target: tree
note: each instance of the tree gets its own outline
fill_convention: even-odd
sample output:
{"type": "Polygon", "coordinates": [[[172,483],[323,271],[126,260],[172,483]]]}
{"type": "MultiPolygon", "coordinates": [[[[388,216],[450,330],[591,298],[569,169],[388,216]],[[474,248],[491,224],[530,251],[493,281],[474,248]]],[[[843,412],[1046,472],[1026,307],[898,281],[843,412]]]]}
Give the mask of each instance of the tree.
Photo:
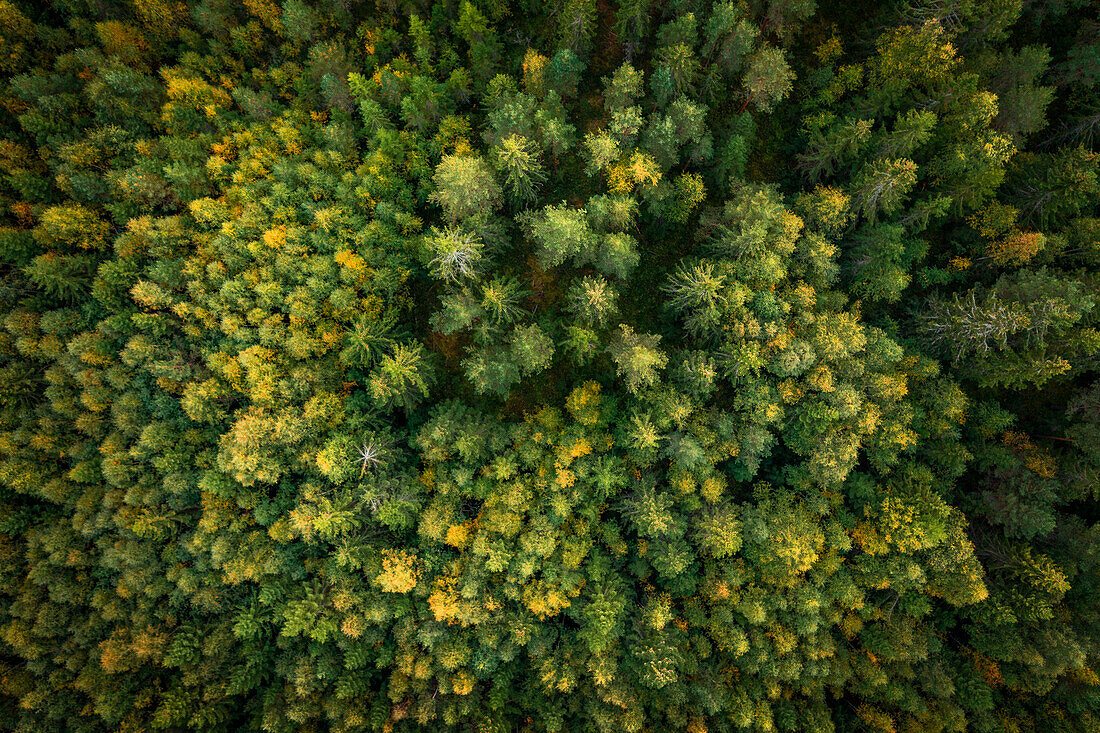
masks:
{"type": "Polygon", "coordinates": [[[992,77],[990,87],[998,96],[998,114],[993,124],[998,129],[1008,134],[1015,142],[1020,143],[1046,126],[1045,112],[1053,98],[1053,88],[1036,84],[1048,69],[1051,59],[1049,52],[1045,47],[1027,46],[1015,53],[1011,51],[990,58],[985,63],[992,77]]]}
{"type": "Polygon", "coordinates": [[[902,159],[884,159],[865,165],[854,178],[852,184],[854,207],[870,222],[874,224],[880,214],[890,215],[897,211],[915,184],[917,176],[917,166],[913,161],[902,159]]]}
{"type": "Polygon", "coordinates": [[[745,100],[742,105],[741,112],[751,103],[761,112],[768,112],[791,91],[794,74],[787,63],[784,51],[769,45],[764,45],[749,58],[742,85],[745,91],[745,100]]]}
{"type": "Polygon", "coordinates": [[[533,217],[530,226],[531,236],[535,243],[540,261],[545,267],[553,267],[561,264],[571,257],[577,265],[590,259],[598,241],[596,235],[590,228],[584,209],[567,207],[564,203],[554,206],[548,206],[533,217]]]}
{"type": "Polygon", "coordinates": [[[484,245],[475,233],[463,231],[456,227],[448,227],[442,230],[433,228],[428,238],[427,245],[432,256],[429,266],[434,276],[447,281],[453,281],[474,276],[481,258],[484,245]]]}
{"type": "Polygon", "coordinates": [[[585,137],[584,144],[586,151],[587,166],[586,171],[590,176],[605,169],[619,158],[621,153],[619,142],[609,134],[605,133],[598,134],[589,132],[585,137]]]}
{"type": "Polygon", "coordinates": [[[690,317],[689,329],[700,335],[717,326],[720,316],[720,306],[725,296],[724,290],[725,278],[711,263],[704,262],[688,267],[681,264],[663,289],[669,294],[668,306],[690,317]]]}
{"type": "Polygon", "coordinates": [[[479,156],[469,156],[447,155],[437,167],[433,179],[437,188],[432,194],[432,200],[440,204],[452,222],[483,211],[492,211],[500,204],[501,190],[485,160],[479,156]]]}
{"type": "Polygon", "coordinates": [[[624,280],[628,279],[640,259],[636,241],[633,237],[624,233],[614,232],[602,235],[597,253],[593,257],[593,263],[602,273],[624,280]]]}
{"type": "Polygon", "coordinates": [[[603,78],[604,94],[604,105],[607,110],[612,113],[632,107],[641,96],[643,92],[644,82],[643,74],[628,63],[624,63],[609,77],[603,78]]]}
{"type": "Polygon", "coordinates": [[[897,225],[862,226],[852,237],[852,245],[841,266],[848,270],[853,292],[871,302],[879,301],[894,302],[899,299],[910,282],[910,272],[914,263],[920,261],[927,251],[927,245],[924,241],[906,236],[905,229],[897,225]]]}
{"type": "MultiPolygon", "coordinates": [[[[566,48],[557,52],[552,58],[547,68],[546,79],[549,89],[555,91],[563,98],[572,98],[577,96],[581,75],[585,67],[584,63],[574,51],[566,48]]],[[[571,0],[571,7],[590,7],[591,0],[571,0]]],[[[578,28],[575,22],[579,15],[574,15],[573,28],[578,28]]]]}
{"type": "Polygon", "coordinates": [[[494,152],[494,161],[496,168],[504,174],[504,184],[513,200],[518,204],[533,200],[540,185],[546,178],[532,143],[526,139],[513,134],[502,140],[499,147],[494,152]]]}
{"type": "Polygon", "coordinates": [[[657,61],[661,64],[661,68],[666,70],[671,82],[674,94],[681,94],[694,91],[696,78],[700,69],[700,63],[691,46],[683,43],[678,43],[674,45],[665,45],[660,48],[657,55],[657,61]]]}
{"type": "Polygon", "coordinates": [[[596,29],[596,9],[593,0],[570,0],[562,9],[558,18],[559,36],[563,46],[580,55],[586,55],[592,44],[592,38],[596,29]]]}
{"type": "Polygon", "coordinates": [[[523,297],[528,294],[522,289],[521,284],[513,278],[497,277],[484,284],[482,288],[482,295],[481,306],[492,323],[500,325],[510,324],[518,319],[524,312],[520,304],[523,297]]]}
{"type": "Polygon", "coordinates": [[[569,308],[575,315],[586,323],[598,327],[604,327],[618,312],[617,301],[618,295],[613,286],[604,279],[599,277],[584,277],[574,282],[570,287],[567,295],[569,308]]]}
{"type": "Polygon", "coordinates": [[[1053,154],[1024,153],[1015,157],[1010,168],[1006,185],[1010,192],[1010,199],[1020,210],[1025,220],[1045,223],[1060,217],[1076,216],[1098,192],[1098,164],[1100,156],[1081,147],[1063,149],[1053,154]]]}
{"type": "Polygon", "coordinates": [[[553,343],[537,325],[532,324],[516,329],[512,336],[510,348],[511,357],[517,362],[520,372],[524,374],[531,374],[539,372],[549,366],[553,353],[553,343]]]}
{"type": "Polygon", "coordinates": [[[988,290],[973,289],[964,296],[955,295],[951,301],[933,301],[921,321],[921,330],[930,343],[946,350],[956,362],[964,362],[965,372],[985,386],[1002,385],[1019,388],[1027,384],[1041,385],[1056,376],[1071,371],[1078,354],[1091,353],[1100,341],[1092,328],[1084,326],[1095,304],[1079,282],[1043,269],[1003,276],[988,290]]]}
{"type": "Polygon", "coordinates": [[[373,399],[386,407],[400,407],[407,410],[411,409],[422,399],[428,396],[428,387],[429,373],[421,344],[404,345],[395,343],[392,353],[382,357],[369,379],[369,390],[373,399]]]}
{"type": "Polygon", "coordinates": [[[608,346],[608,350],[616,364],[618,375],[624,379],[630,392],[637,392],[643,387],[654,385],[658,380],[660,370],[664,368],[669,358],[657,348],[660,338],[656,335],[635,333],[632,327],[621,324],[608,346]]]}
{"type": "Polygon", "coordinates": [[[35,237],[44,247],[54,250],[73,252],[81,250],[97,250],[105,248],[110,227],[95,211],[79,204],[50,207],[42,213],[39,225],[35,230],[35,237]]]}

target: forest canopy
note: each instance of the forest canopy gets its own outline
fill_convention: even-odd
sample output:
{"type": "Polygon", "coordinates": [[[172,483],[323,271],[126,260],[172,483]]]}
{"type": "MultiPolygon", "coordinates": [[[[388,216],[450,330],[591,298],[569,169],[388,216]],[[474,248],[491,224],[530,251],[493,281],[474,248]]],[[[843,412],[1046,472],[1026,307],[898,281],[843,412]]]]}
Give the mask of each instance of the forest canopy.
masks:
{"type": "Polygon", "coordinates": [[[0,0],[0,729],[18,732],[554,732],[1093,733],[1100,729],[1100,5],[1072,0],[0,0]]]}

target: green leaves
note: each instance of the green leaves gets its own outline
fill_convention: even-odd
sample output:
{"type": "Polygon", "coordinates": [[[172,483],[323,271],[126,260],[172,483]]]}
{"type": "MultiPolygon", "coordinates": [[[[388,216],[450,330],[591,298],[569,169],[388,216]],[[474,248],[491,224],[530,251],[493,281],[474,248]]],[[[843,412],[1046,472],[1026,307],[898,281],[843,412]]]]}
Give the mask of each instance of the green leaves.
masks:
{"type": "Polygon", "coordinates": [[[528,295],[519,282],[513,278],[505,277],[497,277],[483,285],[481,305],[493,325],[508,325],[519,319],[524,313],[521,303],[524,297],[528,295]]]}
{"type": "Polygon", "coordinates": [[[767,113],[791,91],[794,74],[787,62],[783,50],[764,44],[749,58],[743,82],[747,94],[744,105],[753,104],[758,111],[767,113]]]}
{"type": "Polygon", "coordinates": [[[473,277],[477,274],[484,246],[477,234],[453,226],[441,230],[433,227],[427,239],[427,246],[432,257],[429,263],[429,268],[434,277],[447,281],[457,281],[473,277]]]}
{"type": "Polygon", "coordinates": [[[716,308],[722,300],[724,276],[716,271],[713,263],[703,262],[686,268],[681,264],[664,289],[671,295],[668,302],[673,309],[686,312],[716,308]]]}
{"type": "Polygon", "coordinates": [[[428,395],[428,385],[431,378],[431,371],[428,365],[423,347],[417,343],[411,344],[396,344],[391,354],[382,357],[369,380],[369,391],[373,399],[385,408],[400,407],[409,411],[428,395]]]}
{"type": "Polygon", "coordinates": [[[988,292],[972,290],[964,296],[955,295],[952,301],[933,301],[921,320],[921,331],[930,342],[948,352],[957,363],[981,383],[1020,386],[1028,383],[1041,385],[1056,376],[1075,369],[1077,355],[1094,353],[1100,342],[1094,328],[1090,327],[1094,301],[1083,291],[1081,282],[1043,269],[1002,276],[988,292]]]}
{"type": "Polygon", "coordinates": [[[359,367],[369,367],[378,359],[383,350],[391,345],[392,341],[388,334],[395,324],[395,316],[385,319],[361,318],[345,338],[346,347],[340,352],[340,361],[348,366],[359,367]]]}
{"type": "Polygon", "coordinates": [[[591,230],[584,210],[566,206],[564,202],[559,205],[546,207],[533,217],[530,226],[531,235],[536,245],[539,258],[544,267],[554,267],[560,265],[570,258],[579,263],[590,259],[597,242],[596,234],[591,230]]]}
{"type": "Polygon", "coordinates": [[[897,211],[916,182],[917,165],[912,161],[903,159],[884,159],[868,164],[855,177],[852,182],[853,190],[854,208],[873,224],[881,213],[889,215],[897,211]]]}
{"type": "Polygon", "coordinates": [[[657,348],[661,336],[652,334],[636,333],[629,325],[621,324],[607,347],[617,367],[617,373],[625,382],[628,389],[632,392],[638,392],[641,388],[655,384],[661,371],[668,362],[667,356],[657,348]]]}
{"type": "Polygon", "coordinates": [[[479,393],[492,392],[504,397],[522,377],[537,373],[549,367],[554,351],[553,343],[536,324],[518,327],[513,331],[506,345],[475,350],[472,356],[462,362],[467,376],[479,393]]]}
{"type": "Polygon", "coordinates": [[[442,206],[447,217],[453,222],[484,211],[491,211],[499,205],[501,198],[501,189],[484,158],[477,156],[447,155],[436,168],[433,178],[435,189],[431,199],[442,206]]]}
{"type": "Polygon", "coordinates": [[[570,310],[585,323],[602,328],[618,313],[617,299],[618,295],[613,286],[603,278],[597,277],[584,277],[571,285],[567,295],[570,310]]]}
{"type": "Polygon", "coordinates": [[[502,140],[494,152],[494,166],[504,174],[504,184],[515,204],[521,205],[534,199],[540,185],[545,181],[546,177],[533,144],[525,138],[512,134],[502,140]]]}

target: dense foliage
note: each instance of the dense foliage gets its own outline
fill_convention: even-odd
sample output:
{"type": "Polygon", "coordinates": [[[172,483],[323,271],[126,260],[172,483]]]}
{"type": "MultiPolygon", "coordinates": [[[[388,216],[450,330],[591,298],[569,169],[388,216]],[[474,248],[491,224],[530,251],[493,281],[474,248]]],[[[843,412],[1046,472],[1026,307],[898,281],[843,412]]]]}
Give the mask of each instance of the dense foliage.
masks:
{"type": "Polygon", "coordinates": [[[16,731],[680,731],[1081,732],[1100,730],[1100,10],[1088,0],[553,0],[0,0],[0,729],[16,731]]]}

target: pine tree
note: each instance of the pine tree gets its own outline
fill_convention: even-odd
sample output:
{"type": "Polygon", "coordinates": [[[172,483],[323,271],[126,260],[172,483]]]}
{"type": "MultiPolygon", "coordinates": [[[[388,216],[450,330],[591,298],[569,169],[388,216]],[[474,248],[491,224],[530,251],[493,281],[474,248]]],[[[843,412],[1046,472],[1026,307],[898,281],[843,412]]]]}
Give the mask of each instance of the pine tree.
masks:
{"type": "Polygon", "coordinates": [[[622,324],[607,347],[617,366],[617,374],[623,378],[630,392],[636,392],[643,387],[654,385],[658,381],[660,371],[667,363],[668,359],[666,355],[656,348],[661,337],[650,334],[636,334],[630,326],[622,324]]]}
{"type": "Polygon", "coordinates": [[[783,51],[769,45],[763,45],[748,60],[744,78],[742,83],[745,91],[745,100],[740,108],[742,112],[751,102],[759,112],[768,112],[791,91],[794,75],[787,62],[783,51]]]}
{"type": "Polygon", "coordinates": [[[433,179],[437,187],[431,197],[442,206],[450,219],[454,221],[488,210],[490,211],[500,204],[501,190],[484,159],[480,157],[450,155],[445,157],[436,169],[433,179]]]}
{"type": "Polygon", "coordinates": [[[533,200],[541,183],[545,180],[546,176],[537,157],[533,144],[522,137],[511,135],[501,141],[499,148],[494,151],[494,161],[496,168],[504,174],[504,184],[514,202],[520,204],[533,200]]]}

